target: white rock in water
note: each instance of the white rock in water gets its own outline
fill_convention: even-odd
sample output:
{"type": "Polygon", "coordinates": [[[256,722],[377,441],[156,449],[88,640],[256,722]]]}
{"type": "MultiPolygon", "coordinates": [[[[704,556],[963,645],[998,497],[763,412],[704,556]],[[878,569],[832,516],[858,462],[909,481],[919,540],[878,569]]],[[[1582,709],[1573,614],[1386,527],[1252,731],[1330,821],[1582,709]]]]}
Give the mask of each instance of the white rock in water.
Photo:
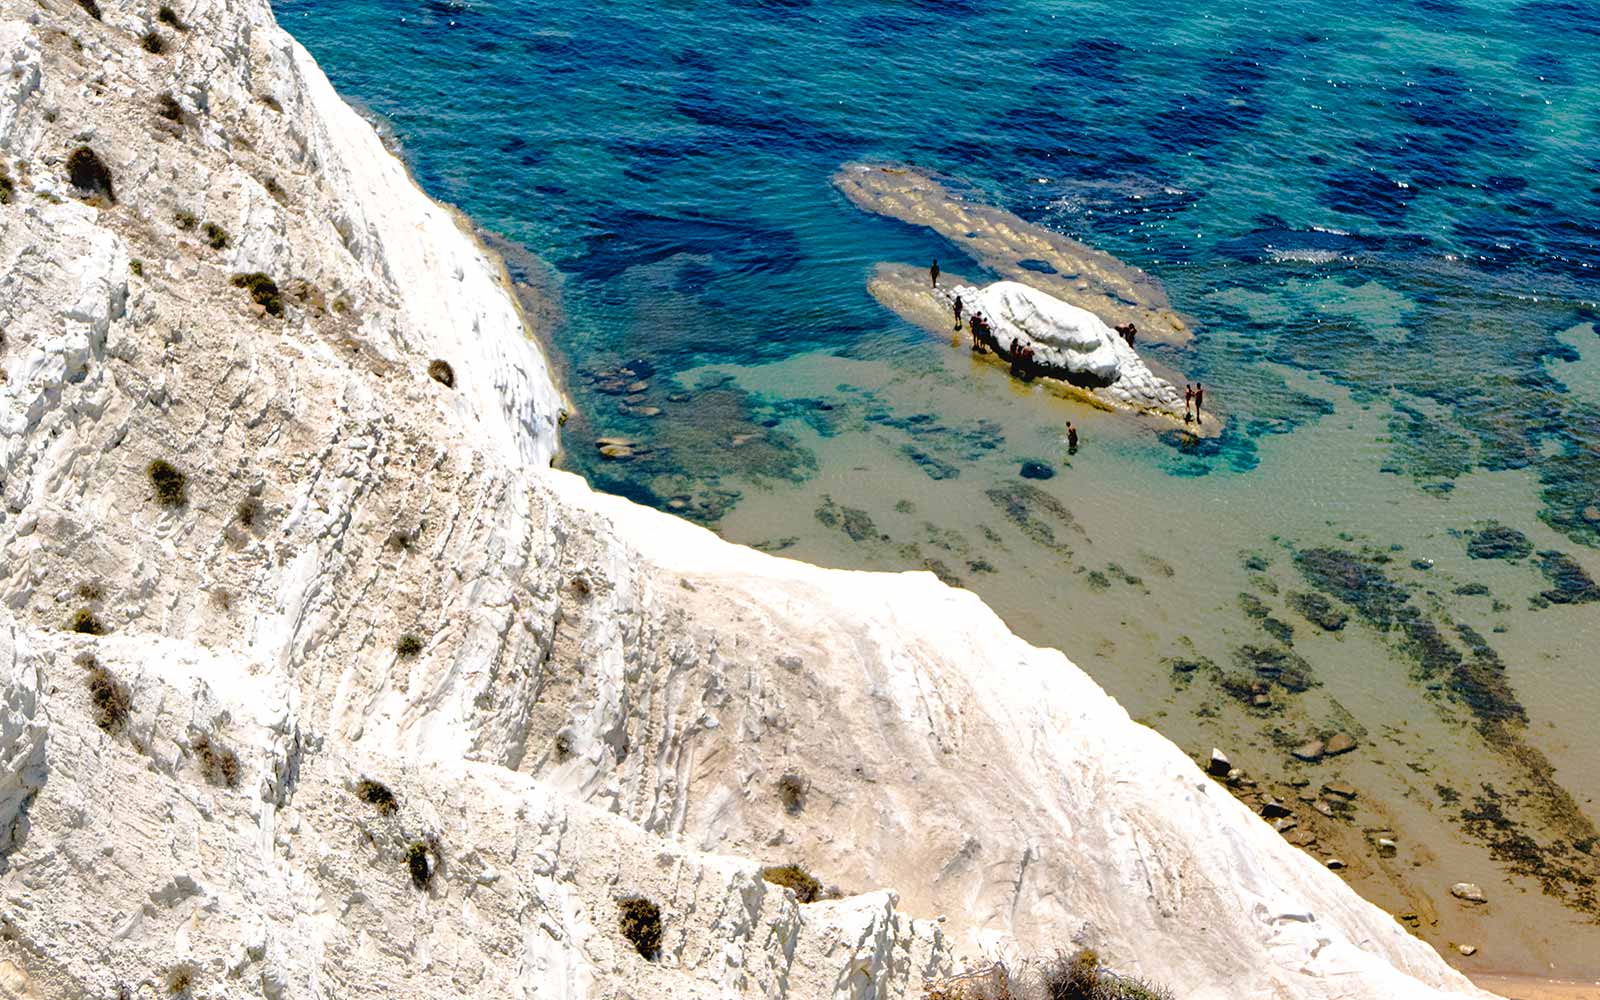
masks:
{"type": "Polygon", "coordinates": [[[1154,408],[1180,416],[1185,408],[1182,393],[1167,381],[1154,375],[1138,353],[1114,330],[1093,313],[1018,281],[998,281],[982,287],[958,286],[947,294],[961,298],[968,313],[986,318],[999,345],[1008,351],[1014,339],[1033,349],[1035,363],[1048,370],[1070,372],[1121,404],[1136,408],[1154,408]]]}

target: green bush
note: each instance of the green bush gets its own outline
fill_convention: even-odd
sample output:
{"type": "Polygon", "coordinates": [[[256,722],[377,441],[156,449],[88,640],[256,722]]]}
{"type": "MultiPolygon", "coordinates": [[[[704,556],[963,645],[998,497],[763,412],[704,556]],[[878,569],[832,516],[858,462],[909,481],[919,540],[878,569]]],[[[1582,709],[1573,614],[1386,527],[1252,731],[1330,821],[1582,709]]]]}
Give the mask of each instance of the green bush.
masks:
{"type": "Polygon", "coordinates": [[[230,749],[215,741],[209,735],[201,734],[192,742],[192,749],[196,756],[202,776],[210,783],[230,788],[237,787],[240,775],[240,765],[237,755],[230,749]]]}
{"type": "Polygon", "coordinates": [[[9,204],[13,199],[15,187],[5,163],[0,162],[0,205],[9,204]]]}
{"type": "Polygon", "coordinates": [[[95,710],[95,721],[99,728],[110,734],[115,734],[123,728],[131,710],[131,694],[127,686],[105,668],[91,659],[88,664],[86,680],[91,702],[95,710]]]}
{"type": "Polygon", "coordinates": [[[1103,969],[1095,952],[1088,949],[1081,949],[1070,955],[1062,954],[1043,966],[1039,978],[1042,1000],[1173,1000],[1170,993],[1135,979],[1121,976],[1103,969]]]}
{"type": "Polygon", "coordinates": [[[371,779],[363,779],[356,785],[355,794],[360,800],[374,806],[382,815],[391,815],[397,811],[398,805],[397,800],[393,793],[386,785],[371,779]]]}
{"type": "Polygon", "coordinates": [[[413,633],[406,633],[399,638],[395,647],[396,654],[401,658],[410,659],[420,655],[424,647],[422,639],[413,633]]]}
{"type": "Polygon", "coordinates": [[[452,389],[456,384],[452,366],[444,360],[435,359],[428,365],[428,374],[436,381],[452,389]]]}
{"type": "Polygon", "coordinates": [[[425,890],[430,887],[435,873],[435,865],[429,858],[430,847],[425,841],[415,841],[408,848],[406,858],[409,872],[414,886],[420,890],[425,890]]]}
{"type": "Polygon", "coordinates": [[[659,959],[662,936],[662,921],[659,907],[649,900],[642,897],[631,897],[619,901],[619,925],[622,934],[637,950],[640,955],[650,962],[659,959]]]}
{"type": "Polygon", "coordinates": [[[154,54],[163,54],[166,50],[166,42],[158,32],[152,30],[145,33],[141,38],[141,45],[148,52],[154,54]]]}
{"type": "Polygon", "coordinates": [[[187,476],[164,459],[156,459],[147,466],[147,474],[155,490],[156,500],[162,507],[177,508],[184,506],[187,501],[186,484],[187,476]]]}
{"type": "Polygon", "coordinates": [[[814,902],[822,897],[822,884],[798,863],[779,866],[771,866],[763,868],[760,873],[763,880],[769,883],[785,887],[794,891],[798,902],[804,904],[814,902]]]}
{"type": "Polygon", "coordinates": [[[177,210],[174,215],[174,220],[179,229],[186,231],[191,231],[198,225],[198,219],[195,214],[186,210],[177,210]]]}
{"type": "Polygon", "coordinates": [[[87,13],[95,19],[102,20],[102,14],[96,0],[77,0],[78,5],[87,13]]]}
{"type": "Polygon", "coordinates": [[[160,22],[180,31],[187,31],[187,26],[179,17],[173,8],[168,5],[164,5],[159,8],[157,18],[160,22]]]}
{"type": "Polygon", "coordinates": [[[203,223],[202,231],[205,241],[212,248],[218,250],[226,249],[230,242],[229,234],[221,227],[210,221],[203,223]]]}
{"type": "Polygon", "coordinates": [[[263,512],[263,505],[259,499],[254,497],[248,497],[238,503],[236,510],[236,520],[242,527],[249,528],[254,527],[263,512]]]}
{"type": "Polygon", "coordinates": [[[107,202],[115,204],[114,186],[109,169],[95,152],[87,146],[80,146],[70,154],[67,161],[68,178],[73,187],[88,198],[103,197],[107,202]]]}
{"type": "Polygon", "coordinates": [[[82,608],[73,614],[68,624],[68,629],[76,633],[99,636],[105,634],[106,630],[103,624],[93,611],[87,608],[82,608]]]}
{"type": "Polygon", "coordinates": [[[278,286],[267,274],[257,272],[234,275],[232,282],[235,287],[243,288],[249,291],[254,302],[262,306],[270,316],[281,317],[283,314],[283,304],[278,286]]]}

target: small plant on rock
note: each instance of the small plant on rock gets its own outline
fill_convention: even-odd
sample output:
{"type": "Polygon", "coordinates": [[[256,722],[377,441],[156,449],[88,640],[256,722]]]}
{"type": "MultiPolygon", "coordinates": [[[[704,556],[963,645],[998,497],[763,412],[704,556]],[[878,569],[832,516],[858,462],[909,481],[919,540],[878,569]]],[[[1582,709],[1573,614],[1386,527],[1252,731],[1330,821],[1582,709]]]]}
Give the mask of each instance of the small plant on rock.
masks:
{"type": "Polygon", "coordinates": [[[434,380],[447,387],[453,388],[455,384],[455,377],[452,366],[446,361],[439,359],[435,359],[428,365],[428,373],[434,380]]]}
{"type": "Polygon", "coordinates": [[[618,905],[620,930],[623,935],[647,961],[655,961],[659,958],[662,938],[662,923],[660,909],[656,904],[643,897],[631,897],[620,900],[618,905]]]}
{"type": "Polygon", "coordinates": [[[171,93],[167,92],[158,97],[156,110],[159,117],[175,123],[182,123],[186,116],[182,106],[171,93]]]}
{"type": "Polygon", "coordinates": [[[106,634],[106,627],[90,608],[80,608],[69,620],[68,627],[70,631],[81,634],[100,636],[106,634]]]}
{"type": "Polygon", "coordinates": [[[188,31],[187,26],[179,17],[173,8],[168,5],[164,5],[159,8],[157,16],[158,21],[180,31],[188,31]]]}
{"type": "Polygon", "coordinates": [[[195,972],[193,966],[186,964],[180,964],[172,968],[166,973],[165,982],[168,992],[174,995],[188,995],[194,986],[195,972]]]}
{"type": "Polygon", "coordinates": [[[392,815],[398,810],[398,802],[393,793],[386,785],[371,779],[362,779],[356,786],[355,793],[358,799],[375,807],[381,815],[392,815]]]}
{"type": "Polygon", "coordinates": [[[88,667],[86,680],[91,702],[95,711],[95,720],[98,727],[109,734],[115,734],[123,728],[131,712],[131,694],[127,686],[92,658],[86,662],[88,667]]]}
{"type": "Polygon", "coordinates": [[[422,639],[414,633],[406,633],[400,637],[396,643],[395,652],[401,659],[411,659],[417,657],[423,651],[424,645],[422,639]]]}
{"type": "Polygon", "coordinates": [[[823,885],[803,867],[797,864],[764,867],[760,873],[763,880],[769,883],[785,887],[794,891],[798,902],[803,904],[814,902],[822,897],[823,885]]]}
{"type": "Polygon", "coordinates": [[[196,756],[202,776],[212,784],[230,788],[237,787],[241,771],[239,760],[235,753],[206,734],[201,734],[192,741],[192,749],[196,756]]]}
{"type": "Polygon", "coordinates": [[[205,242],[212,248],[216,250],[223,250],[229,246],[230,240],[228,233],[219,225],[208,221],[203,224],[202,231],[205,242]]]}
{"type": "Polygon", "coordinates": [[[236,510],[236,519],[240,526],[248,529],[254,527],[263,513],[263,505],[259,499],[254,497],[248,497],[238,503],[236,510]]]}
{"type": "Polygon", "coordinates": [[[155,497],[158,504],[168,508],[180,508],[187,503],[187,476],[164,459],[156,459],[147,466],[147,474],[155,490],[155,497]]]}
{"type": "Polygon", "coordinates": [[[96,20],[102,20],[102,14],[96,0],[77,0],[78,5],[87,13],[96,20]]]}
{"type": "Polygon", "coordinates": [[[113,205],[116,201],[111,174],[108,168],[96,153],[87,146],[81,146],[68,155],[67,166],[69,181],[86,199],[102,198],[113,205]]]}
{"type": "Polygon", "coordinates": [[[163,37],[157,32],[152,30],[145,33],[141,38],[141,46],[148,52],[154,54],[163,54],[166,50],[166,43],[163,37]]]}
{"type": "Polygon", "coordinates": [[[424,841],[415,841],[408,847],[406,857],[408,869],[414,886],[420,890],[426,890],[431,886],[436,870],[435,859],[430,856],[430,845],[424,841]]]}
{"type": "Polygon", "coordinates": [[[778,796],[786,812],[792,815],[798,815],[803,809],[807,789],[804,779],[799,775],[791,773],[781,777],[778,782],[778,796]]]}
{"type": "Polygon", "coordinates": [[[278,286],[268,275],[258,272],[235,275],[232,281],[234,286],[248,290],[254,302],[263,307],[268,314],[277,317],[283,316],[283,304],[278,286]]]}
{"type": "Polygon", "coordinates": [[[15,185],[4,162],[0,162],[0,205],[9,204],[13,200],[15,185]]]}
{"type": "Polygon", "coordinates": [[[177,210],[174,215],[174,220],[179,229],[186,231],[191,231],[198,225],[198,219],[195,214],[186,210],[177,210]]]}

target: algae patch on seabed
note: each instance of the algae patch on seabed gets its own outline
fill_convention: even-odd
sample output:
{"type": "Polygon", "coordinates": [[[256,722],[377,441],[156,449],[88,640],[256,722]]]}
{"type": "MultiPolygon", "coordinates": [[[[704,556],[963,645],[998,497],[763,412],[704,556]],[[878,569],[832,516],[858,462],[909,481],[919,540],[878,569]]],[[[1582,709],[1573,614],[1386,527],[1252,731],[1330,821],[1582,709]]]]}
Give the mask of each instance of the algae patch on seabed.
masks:
{"type": "Polygon", "coordinates": [[[1354,553],[1332,548],[1309,548],[1296,553],[1295,564],[1310,586],[1352,606],[1363,621],[1381,632],[1399,632],[1398,650],[1413,662],[1412,681],[1447,694],[1448,702],[1439,701],[1441,713],[1447,713],[1447,703],[1466,708],[1483,743],[1509,765],[1518,786],[1507,795],[1487,786],[1471,807],[1459,813],[1464,830],[1481,840],[1509,872],[1537,879],[1546,893],[1592,918],[1600,919],[1600,901],[1595,888],[1600,876],[1600,858],[1593,853],[1600,834],[1569,793],[1554,780],[1554,767],[1544,754],[1525,739],[1529,719],[1508,680],[1505,664],[1480,633],[1466,624],[1444,618],[1441,622],[1458,636],[1466,650],[1458,649],[1405,588],[1393,581],[1384,569],[1387,553],[1354,553]]]}
{"type": "MultiPolygon", "coordinates": [[[[1073,549],[1058,537],[1057,529],[1084,534],[1071,512],[1060,500],[1031,483],[1017,482],[995,487],[985,491],[986,496],[1026,537],[1064,557],[1071,557],[1073,549]]],[[[1109,578],[1095,570],[1098,576],[1091,575],[1091,583],[1104,579],[1109,586],[1109,578]]]]}
{"type": "Polygon", "coordinates": [[[932,229],[995,274],[1036,287],[1072,304],[1091,311],[1113,326],[1134,323],[1142,337],[1181,346],[1193,337],[1186,323],[1172,308],[1164,289],[1154,277],[1105,253],[957,191],[929,172],[905,165],[849,163],[834,175],[833,183],[857,208],[932,229]]]}

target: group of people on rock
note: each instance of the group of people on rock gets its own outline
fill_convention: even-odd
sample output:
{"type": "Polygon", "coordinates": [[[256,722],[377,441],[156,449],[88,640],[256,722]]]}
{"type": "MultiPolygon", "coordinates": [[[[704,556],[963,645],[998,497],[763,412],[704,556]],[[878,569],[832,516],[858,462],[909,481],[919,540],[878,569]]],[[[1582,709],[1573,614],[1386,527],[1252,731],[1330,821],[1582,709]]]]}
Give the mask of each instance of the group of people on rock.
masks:
{"type": "Polygon", "coordinates": [[[1130,348],[1134,347],[1137,330],[1136,325],[1130,322],[1125,324],[1114,327],[1115,331],[1122,336],[1125,341],[1130,348]]]}
{"type": "Polygon", "coordinates": [[[1186,382],[1185,399],[1185,423],[1192,421],[1198,422],[1201,418],[1201,412],[1204,400],[1204,386],[1198,382],[1191,385],[1186,382]],[[1193,412],[1191,417],[1191,407],[1193,412]]]}
{"type": "MultiPolygon", "coordinates": [[[[971,337],[971,349],[976,355],[990,352],[1001,353],[1000,346],[989,323],[981,313],[972,313],[968,320],[971,337]]],[[[1034,349],[1029,345],[1023,344],[1020,338],[1013,338],[1005,353],[1009,357],[1011,375],[1025,379],[1033,378],[1036,368],[1034,349]]],[[[961,330],[964,305],[962,299],[957,295],[952,306],[955,318],[955,330],[961,330]]]]}

